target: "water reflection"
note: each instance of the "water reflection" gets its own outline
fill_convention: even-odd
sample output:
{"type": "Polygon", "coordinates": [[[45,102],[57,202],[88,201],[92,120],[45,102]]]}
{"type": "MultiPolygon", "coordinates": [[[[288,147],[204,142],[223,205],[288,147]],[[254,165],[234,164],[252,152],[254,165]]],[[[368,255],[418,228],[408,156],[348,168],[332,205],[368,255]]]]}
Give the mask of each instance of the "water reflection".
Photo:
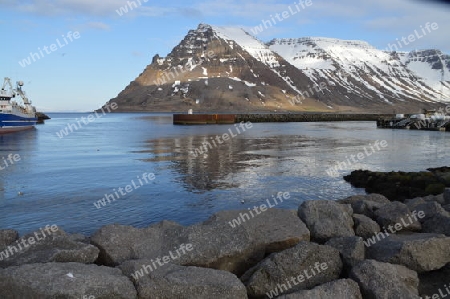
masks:
{"type": "Polygon", "coordinates": [[[191,135],[183,137],[150,139],[145,144],[146,150],[140,151],[149,155],[147,162],[168,162],[166,167],[172,169],[175,174],[179,176],[179,180],[187,191],[200,193],[217,189],[243,188],[251,184],[251,180],[259,180],[264,177],[264,173],[279,176],[289,175],[300,176],[323,176],[323,168],[319,165],[328,162],[322,148],[332,148],[339,145],[339,140],[321,139],[316,139],[306,136],[298,136],[286,135],[262,137],[248,136],[239,136],[215,146],[210,142],[212,149],[204,144],[218,135],[206,134],[204,135],[191,135]],[[245,179],[235,179],[243,174],[248,174],[245,179]]]}

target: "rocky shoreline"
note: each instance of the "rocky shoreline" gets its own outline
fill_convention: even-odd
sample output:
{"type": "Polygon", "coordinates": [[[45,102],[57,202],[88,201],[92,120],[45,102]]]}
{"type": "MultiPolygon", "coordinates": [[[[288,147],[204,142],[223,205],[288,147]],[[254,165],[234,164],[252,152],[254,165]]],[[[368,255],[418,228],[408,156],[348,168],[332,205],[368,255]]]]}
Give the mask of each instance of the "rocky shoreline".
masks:
{"type": "Polygon", "coordinates": [[[160,298],[230,298],[277,298],[288,299],[311,298],[442,298],[449,294],[450,272],[450,188],[442,194],[420,197],[401,201],[392,201],[378,194],[352,196],[338,201],[324,200],[304,201],[297,210],[269,209],[218,212],[204,222],[189,226],[184,226],[166,220],[143,229],[114,224],[102,227],[90,237],[77,234],[68,234],[55,225],[49,225],[37,231],[21,237],[13,230],[0,230],[0,298],[160,298]]]}

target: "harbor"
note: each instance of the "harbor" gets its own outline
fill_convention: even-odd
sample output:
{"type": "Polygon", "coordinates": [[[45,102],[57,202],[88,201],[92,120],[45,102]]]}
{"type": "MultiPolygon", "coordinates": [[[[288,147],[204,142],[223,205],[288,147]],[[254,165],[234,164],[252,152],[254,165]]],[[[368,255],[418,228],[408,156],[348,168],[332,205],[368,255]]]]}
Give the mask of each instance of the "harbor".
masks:
{"type": "Polygon", "coordinates": [[[410,115],[398,114],[393,117],[387,118],[381,118],[377,120],[377,128],[399,129],[416,130],[439,131],[450,131],[450,116],[445,114],[444,112],[432,110],[428,110],[420,114],[412,114],[410,115]]]}

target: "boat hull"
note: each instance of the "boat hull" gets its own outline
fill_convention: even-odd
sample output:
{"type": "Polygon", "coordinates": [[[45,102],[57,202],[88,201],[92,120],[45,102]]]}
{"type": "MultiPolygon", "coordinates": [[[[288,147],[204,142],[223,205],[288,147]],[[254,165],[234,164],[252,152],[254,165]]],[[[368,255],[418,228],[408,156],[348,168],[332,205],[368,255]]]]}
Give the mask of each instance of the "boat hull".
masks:
{"type": "Polygon", "coordinates": [[[37,122],[37,118],[35,117],[24,117],[13,114],[7,114],[3,113],[2,115],[0,112],[0,134],[14,133],[15,132],[31,129],[35,126],[37,122]]]}

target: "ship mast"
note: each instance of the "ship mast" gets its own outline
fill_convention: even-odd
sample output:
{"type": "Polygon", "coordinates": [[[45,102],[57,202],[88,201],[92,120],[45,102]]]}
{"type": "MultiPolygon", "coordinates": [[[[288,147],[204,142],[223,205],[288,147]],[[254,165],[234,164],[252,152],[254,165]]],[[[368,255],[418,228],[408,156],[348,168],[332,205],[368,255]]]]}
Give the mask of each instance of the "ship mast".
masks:
{"type": "Polygon", "coordinates": [[[26,95],[24,91],[22,90],[22,86],[24,85],[23,81],[17,81],[17,86],[16,90],[15,90],[17,94],[21,97],[25,105],[31,105],[31,100],[30,102],[26,95]]]}

